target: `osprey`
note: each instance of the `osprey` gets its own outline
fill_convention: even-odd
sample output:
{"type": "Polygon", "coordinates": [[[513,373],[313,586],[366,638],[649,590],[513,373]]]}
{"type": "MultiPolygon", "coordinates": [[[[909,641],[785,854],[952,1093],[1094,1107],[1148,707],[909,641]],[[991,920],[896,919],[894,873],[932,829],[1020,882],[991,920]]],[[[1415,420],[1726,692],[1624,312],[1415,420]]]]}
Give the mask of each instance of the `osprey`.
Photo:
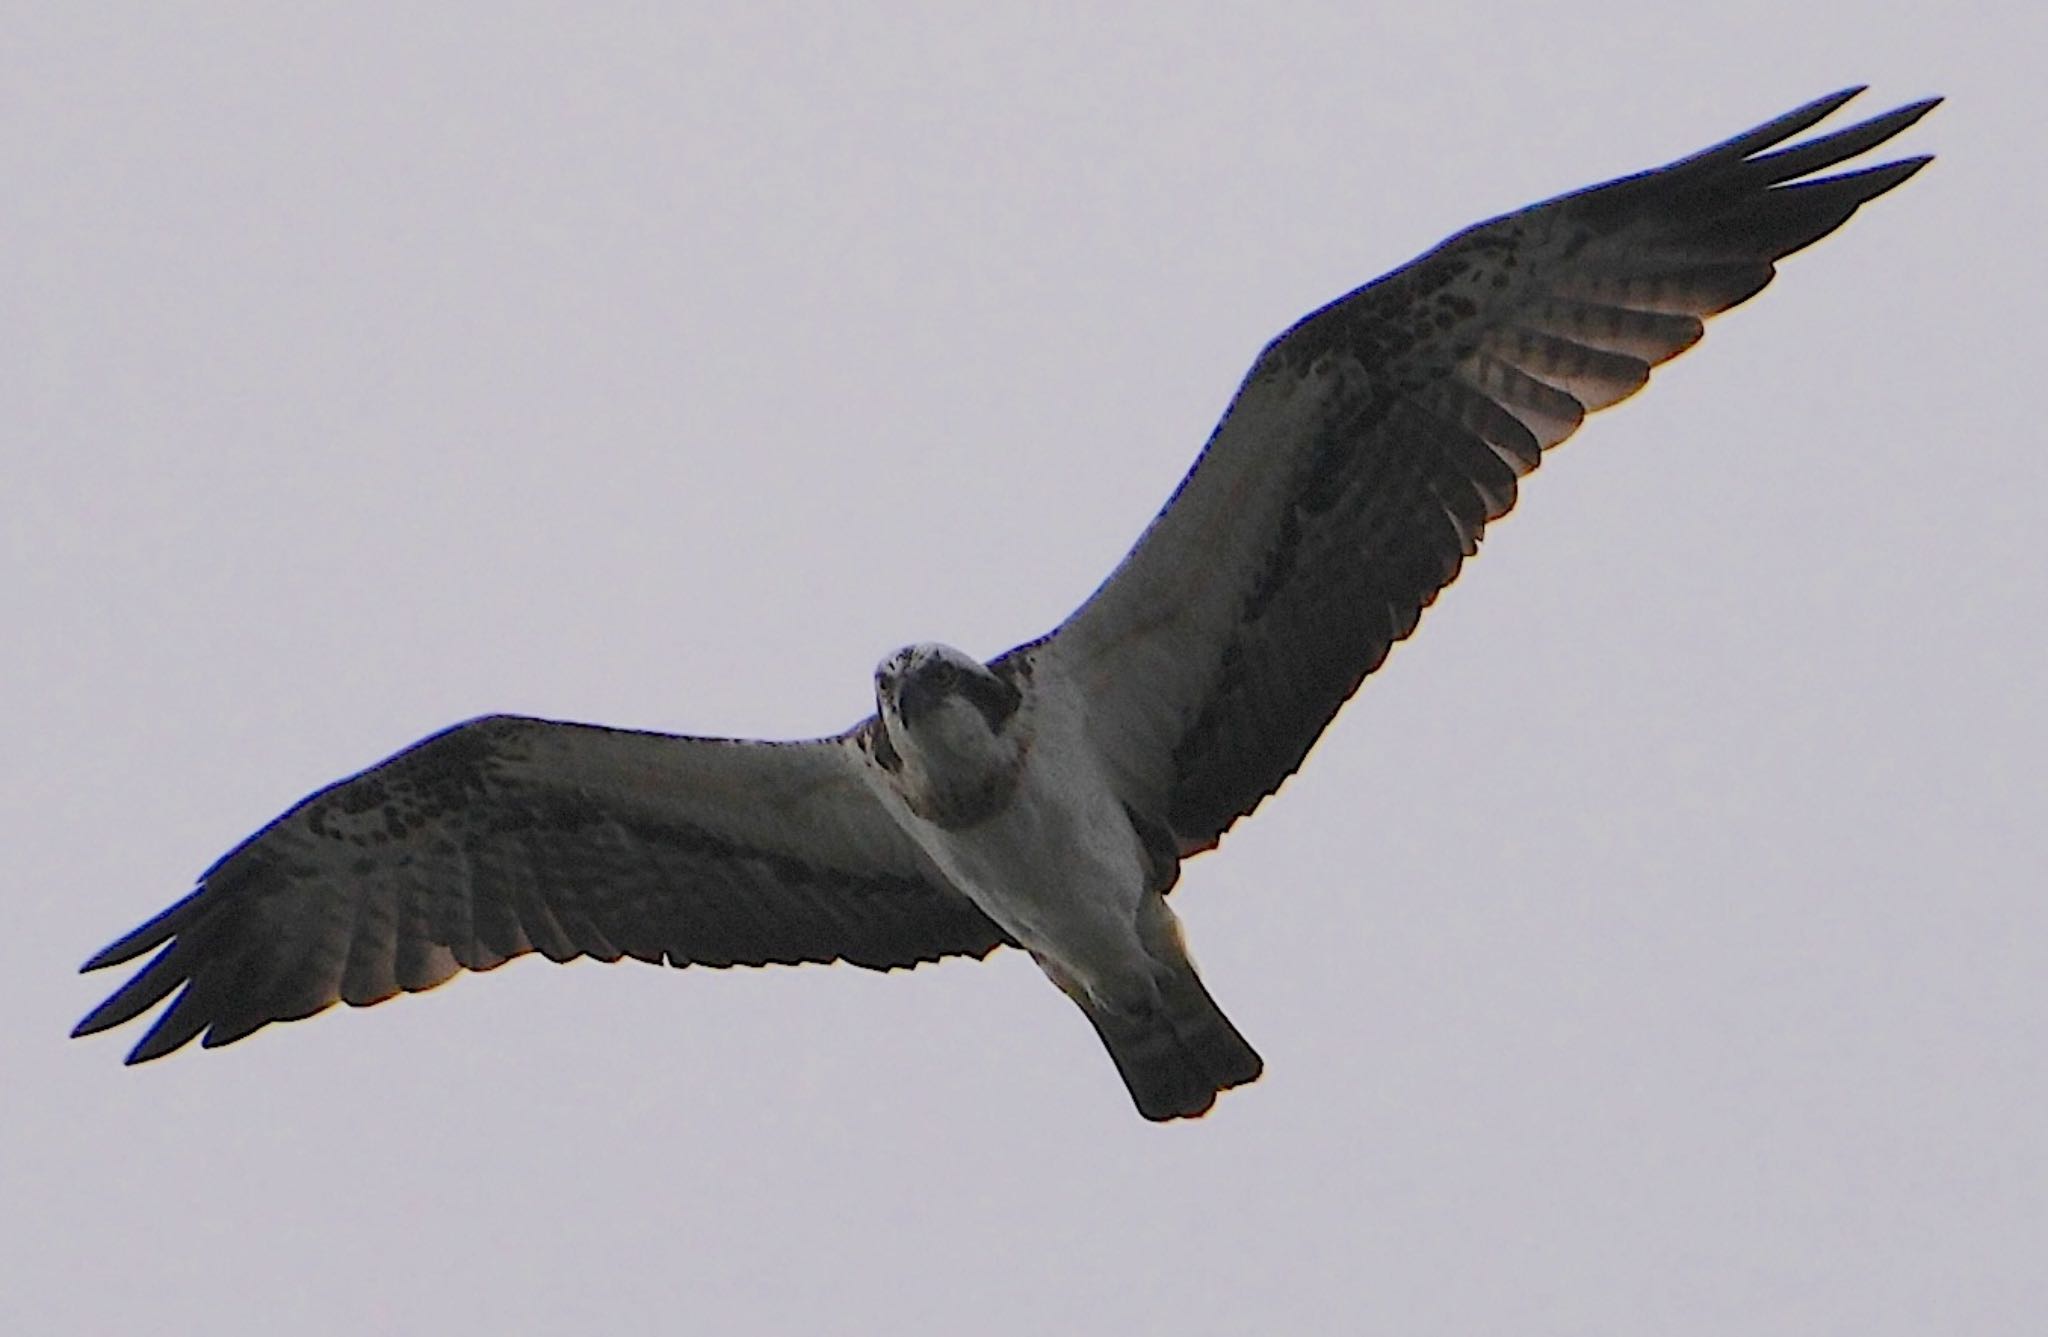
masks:
{"type": "Polygon", "coordinates": [[[1266,347],[1173,497],[1102,586],[1056,630],[987,662],[936,643],[898,651],[875,673],[876,714],[839,736],[789,743],[685,737],[501,715],[460,723],[302,801],[211,866],[191,894],[87,961],[89,971],[157,953],[74,1030],[81,1037],[126,1023],[171,998],[128,1060],[154,1060],[200,1037],[211,1048],[342,1002],[363,1007],[522,955],[713,966],[842,961],[879,970],[1021,946],[1087,1016],[1146,1119],[1197,1117],[1263,1065],[1196,976],[1166,900],[1183,860],[1207,850],[1292,774],[1336,712],[1457,573],[1542,454],[1701,337],[1703,319],[1750,298],[1773,278],[1775,261],[1820,239],[1930,161],[1923,156],[1815,177],[1895,137],[1937,104],[1933,98],[1782,149],[1862,90],[1827,96],[1690,158],[1487,221],[1301,320],[1266,347]]]}

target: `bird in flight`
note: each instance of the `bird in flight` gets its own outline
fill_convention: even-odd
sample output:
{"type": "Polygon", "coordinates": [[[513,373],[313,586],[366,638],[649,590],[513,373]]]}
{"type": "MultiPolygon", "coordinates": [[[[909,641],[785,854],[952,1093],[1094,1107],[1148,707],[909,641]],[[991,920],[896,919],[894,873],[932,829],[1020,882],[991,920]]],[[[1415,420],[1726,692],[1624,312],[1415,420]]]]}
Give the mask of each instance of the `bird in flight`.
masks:
{"type": "Polygon", "coordinates": [[[1817,241],[1930,161],[1923,156],[1820,175],[1889,141],[1937,105],[1933,98],[1782,148],[1856,96],[1853,89],[1822,98],[1689,158],[1486,221],[1304,318],[1264,348],[1191,470],[1121,564],[1060,627],[987,662],[938,643],[910,645],[878,666],[874,715],[835,737],[786,742],[690,737],[500,715],[459,723],[303,800],[209,867],[192,893],[88,960],[88,972],[156,954],[75,1028],[81,1037],[127,1023],[169,999],[127,1060],[151,1061],[199,1039],[211,1048],[342,1003],[364,1007],[523,955],[711,966],[843,961],[881,971],[1019,946],[1086,1015],[1147,1120],[1201,1116],[1220,1092],[1258,1078],[1263,1063],[1197,978],[1167,899],[1184,860],[1207,850],[1295,772],[1332,717],[1455,575],[1547,450],[1701,338],[1704,319],[1749,299],[1775,276],[1774,262],[1817,241]]]}

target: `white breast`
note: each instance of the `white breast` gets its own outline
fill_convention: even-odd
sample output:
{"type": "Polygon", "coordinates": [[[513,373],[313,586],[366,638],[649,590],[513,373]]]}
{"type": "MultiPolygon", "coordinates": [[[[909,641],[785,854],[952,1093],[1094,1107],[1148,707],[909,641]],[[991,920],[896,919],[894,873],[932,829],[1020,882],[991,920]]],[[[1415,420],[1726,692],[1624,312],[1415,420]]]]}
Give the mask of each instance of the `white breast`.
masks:
{"type": "Polygon", "coordinates": [[[1043,697],[1034,703],[1031,744],[1012,800],[985,821],[950,830],[903,812],[906,827],[961,890],[1023,946],[1056,963],[1099,997],[1124,995],[1132,982],[1149,979],[1150,961],[1139,940],[1136,919],[1148,878],[1143,848],[1074,713],[1043,697]]]}

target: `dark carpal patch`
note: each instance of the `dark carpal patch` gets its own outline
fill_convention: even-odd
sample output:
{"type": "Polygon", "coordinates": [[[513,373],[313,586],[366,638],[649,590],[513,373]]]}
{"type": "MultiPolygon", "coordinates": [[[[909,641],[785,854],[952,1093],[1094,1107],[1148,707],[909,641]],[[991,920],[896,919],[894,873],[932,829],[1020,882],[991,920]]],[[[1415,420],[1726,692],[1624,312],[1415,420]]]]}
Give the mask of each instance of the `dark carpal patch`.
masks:
{"type": "Polygon", "coordinates": [[[515,722],[502,717],[491,717],[454,727],[430,737],[383,765],[322,792],[280,818],[274,826],[303,813],[308,829],[316,836],[367,848],[394,842],[446,815],[466,809],[488,790],[488,768],[511,747],[515,722]]]}

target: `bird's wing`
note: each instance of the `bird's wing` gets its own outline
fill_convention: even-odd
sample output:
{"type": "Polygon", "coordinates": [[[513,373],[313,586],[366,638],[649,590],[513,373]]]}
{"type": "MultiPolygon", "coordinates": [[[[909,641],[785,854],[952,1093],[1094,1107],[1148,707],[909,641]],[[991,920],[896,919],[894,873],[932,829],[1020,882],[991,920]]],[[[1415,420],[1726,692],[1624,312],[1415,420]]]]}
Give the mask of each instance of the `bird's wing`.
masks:
{"type": "Polygon", "coordinates": [[[121,1024],[178,994],[129,1056],[132,1063],[162,1056],[203,1035],[207,1047],[233,1042],[271,1022],[311,1016],[341,1001],[360,1006],[439,985],[461,969],[489,970],[522,953],[719,966],[842,960],[881,970],[957,955],[984,956],[1008,938],[934,869],[864,783],[853,735],[794,744],[698,739],[503,716],[474,720],[434,736],[303,801],[216,863],[190,895],[89,960],[87,971],[158,953],[76,1028],[81,1036],[121,1024]]]}
{"type": "Polygon", "coordinates": [[[1937,104],[1926,100],[1789,148],[1772,147],[1823,120],[1860,89],[1821,99],[1690,158],[1488,221],[1304,319],[1267,346],[1175,495],[1106,582],[1051,636],[1012,651],[1072,690],[1128,801],[1169,825],[1183,854],[1206,848],[1292,774],[1330,719],[1476,550],[1484,526],[1514,505],[1517,480],[1586,416],[1641,389],[1650,371],[1700,338],[1703,318],[1743,302],[1773,278],[1775,261],[1836,230],[1859,206],[1902,183],[1929,160],[1920,157],[1813,178],[1899,134],[1937,104]]]}

